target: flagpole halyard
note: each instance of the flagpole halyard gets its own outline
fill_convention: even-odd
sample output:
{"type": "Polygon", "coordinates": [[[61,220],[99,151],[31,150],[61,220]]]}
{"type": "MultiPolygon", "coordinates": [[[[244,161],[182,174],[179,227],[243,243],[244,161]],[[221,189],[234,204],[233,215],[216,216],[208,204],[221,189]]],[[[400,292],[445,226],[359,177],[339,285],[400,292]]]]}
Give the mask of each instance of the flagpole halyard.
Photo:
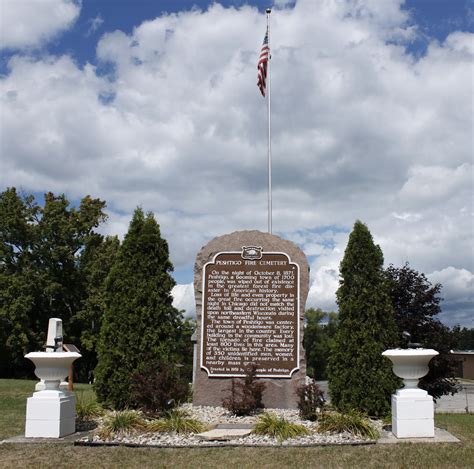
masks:
{"type": "Polygon", "coordinates": [[[268,151],[268,232],[272,234],[272,172],[271,149],[271,99],[270,66],[271,53],[270,46],[270,19],[271,9],[267,7],[266,11],[267,25],[266,32],[262,46],[257,67],[258,71],[258,76],[257,85],[262,95],[267,101],[267,117],[268,131],[267,135],[268,151]]]}
{"type": "Polygon", "coordinates": [[[271,142],[271,75],[270,71],[271,65],[270,31],[270,20],[271,8],[266,9],[267,23],[268,47],[269,51],[268,55],[267,70],[267,114],[268,132],[267,136],[268,146],[268,232],[272,235],[272,165],[271,142]]]}

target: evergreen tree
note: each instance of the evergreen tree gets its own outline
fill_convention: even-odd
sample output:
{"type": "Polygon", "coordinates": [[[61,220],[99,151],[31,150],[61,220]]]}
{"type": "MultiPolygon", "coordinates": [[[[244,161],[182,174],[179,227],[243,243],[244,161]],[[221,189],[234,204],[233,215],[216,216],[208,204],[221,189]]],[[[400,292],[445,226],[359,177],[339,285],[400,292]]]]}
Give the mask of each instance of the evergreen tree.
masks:
{"type": "Polygon", "coordinates": [[[327,379],[327,363],[337,328],[338,314],[333,312],[326,313],[320,309],[311,308],[305,311],[305,319],[304,344],[307,368],[307,375],[318,380],[323,380],[327,379]],[[327,320],[327,324],[322,324],[323,320],[327,320]]]}
{"type": "Polygon", "coordinates": [[[373,416],[382,416],[388,413],[390,408],[390,396],[395,390],[399,381],[393,373],[391,363],[381,355],[383,351],[394,346],[397,340],[397,331],[393,316],[392,308],[383,269],[383,255],[379,246],[374,244],[371,234],[366,225],[357,220],[351,233],[340,268],[341,281],[337,294],[337,301],[339,308],[339,324],[328,366],[329,388],[333,405],[342,410],[356,409],[373,416]]]}
{"type": "Polygon", "coordinates": [[[132,376],[145,372],[147,363],[152,362],[174,363],[180,359],[178,351],[182,324],[181,315],[172,305],[171,291],[175,283],[170,274],[173,268],[170,261],[167,242],[161,237],[159,226],[151,213],[145,217],[141,208],[136,208],[127,233],[111,269],[106,284],[106,310],[102,325],[98,350],[98,363],[95,373],[95,389],[100,402],[117,409],[124,408],[132,404],[131,393],[132,376]]]}
{"type": "MultiPolygon", "coordinates": [[[[194,344],[192,340],[192,336],[196,329],[196,320],[191,318],[187,318],[179,324],[179,331],[176,346],[177,353],[179,357],[179,365],[181,365],[180,376],[188,383],[192,381],[194,352],[194,344]]],[[[181,316],[186,310],[180,310],[181,316]]]]}
{"type": "MultiPolygon", "coordinates": [[[[441,354],[430,361],[428,374],[420,380],[419,386],[428,391],[429,394],[436,398],[446,394],[458,392],[455,377],[457,369],[455,360],[450,354],[450,350],[456,347],[456,334],[443,324],[435,317],[441,312],[440,303],[442,299],[439,295],[442,287],[439,283],[432,285],[423,273],[419,273],[406,263],[402,268],[395,268],[392,264],[385,270],[390,289],[390,294],[394,310],[394,316],[397,324],[400,338],[404,331],[411,333],[411,342],[420,343],[423,347],[436,349],[441,354]]],[[[407,345],[399,342],[399,347],[407,345]]]]}
{"type": "Polygon", "coordinates": [[[105,286],[106,280],[117,254],[120,244],[119,239],[114,236],[105,238],[99,237],[90,240],[83,252],[80,259],[80,272],[85,284],[85,294],[80,310],[76,315],[73,322],[74,329],[80,331],[81,355],[82,353],[81,366],[78,370],[80,372],[79,381],[89,381],[92,377],[92,373],[97,364],[97,347],[100,331],[105,310],[105,286]]]}

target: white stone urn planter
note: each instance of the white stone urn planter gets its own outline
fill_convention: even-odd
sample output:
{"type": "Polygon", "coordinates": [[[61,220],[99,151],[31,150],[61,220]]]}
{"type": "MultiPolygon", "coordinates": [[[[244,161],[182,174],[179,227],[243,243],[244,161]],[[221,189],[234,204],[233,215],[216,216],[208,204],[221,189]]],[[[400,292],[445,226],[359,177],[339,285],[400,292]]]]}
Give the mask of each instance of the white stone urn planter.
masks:
{"type": "MultiPolygon", "coordinates": [[[[423,349],[397,349],[387,350],[381,354],[390,359],[393,365],[393,372],[399,377],[403,379],[405,387],[398,391],[418,389],[418,380],[428,374],[429,369],[428,364],[433,357],[439,354],[438,352],[432,349],[423,349]]],[[[425,393],[427,391],[419,390],[425,393]]]]}
{"type": "Polygon", "coordinates": [[[54,390],[59,391],[60,384],[69,374],[70,365],[77,359],[82,356],[76,352],[59,352],[34,352],[28,353],[25,357],[32,361],[35,365],[35,373],[37,377],[44,381],[44,390],[54,390]]]}
{"type": "Polygon", "coordinates": [[[59,438],[75,432],[76,402],[74,393],[60,388],[60,383],[69,373],[69,368],[74,361],[82,356],[76,352],[53,351],[55,352],[32,352],[26,355],[36,366],[35,373],[37,377],[44,381],[44,389],[33,393],[33,396],[27,399],[27,406],[25,430],[25,437],[59,438]]]}
{"type": "Polygon", "coordinates": [[[434,411],[433,398],[424,390],[418,388],[418,381],[429,372],[428,364],[432,358],[440,353],[432,349],[393,349],[385,351],[381,354],[391,360],[393,365],[393,372],[399,377],[403,379],[404,387],[398,390],[392,397],[392,431],[397,438],[434,437],[434,411]]]}

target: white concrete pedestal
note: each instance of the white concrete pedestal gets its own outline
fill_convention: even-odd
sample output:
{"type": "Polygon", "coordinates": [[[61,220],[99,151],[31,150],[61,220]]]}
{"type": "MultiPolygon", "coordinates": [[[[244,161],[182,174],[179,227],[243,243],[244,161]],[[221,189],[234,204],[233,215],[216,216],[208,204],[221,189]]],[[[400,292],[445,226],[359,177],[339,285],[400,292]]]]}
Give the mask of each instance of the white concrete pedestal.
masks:
{"type": "Polygon", "coordinates": [[[33,437],[56,438],[62,437],[71,434],[75,432],[76,399],[74,394],[68,391],[48,390],[44,390],[39,392],[35,392],[32,397],[27,399],[27,409],[26,416],[25,437],[33,437]]]}
{"type": "Polygon", "coordinates": [[[424,390],[417,388],[415,389],[404,389],[398,390],[396,394],[392,395],[392,432],[398,438],[434,437],[434,409],[433,398],[424,390]]]}

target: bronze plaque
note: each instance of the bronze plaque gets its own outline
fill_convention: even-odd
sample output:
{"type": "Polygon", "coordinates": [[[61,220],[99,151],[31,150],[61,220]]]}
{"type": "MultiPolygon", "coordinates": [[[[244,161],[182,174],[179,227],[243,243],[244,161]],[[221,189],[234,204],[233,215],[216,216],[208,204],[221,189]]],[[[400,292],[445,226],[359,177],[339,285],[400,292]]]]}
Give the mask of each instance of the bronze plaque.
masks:
{"type": "Polygon", "coordinates": [[[247,246],[238,252],[218,252],[213,260],[204,266],[201,338],[201,368],[207,371],[208,376],[223,377],[236,377],[243,376],[248,365],[255,363],[257,367],[257,377],[290,378],[293,372],[299,369],[299,266],[292,262],[288,254],[277,252],[262,252],[261,247],[247,246]]]}

